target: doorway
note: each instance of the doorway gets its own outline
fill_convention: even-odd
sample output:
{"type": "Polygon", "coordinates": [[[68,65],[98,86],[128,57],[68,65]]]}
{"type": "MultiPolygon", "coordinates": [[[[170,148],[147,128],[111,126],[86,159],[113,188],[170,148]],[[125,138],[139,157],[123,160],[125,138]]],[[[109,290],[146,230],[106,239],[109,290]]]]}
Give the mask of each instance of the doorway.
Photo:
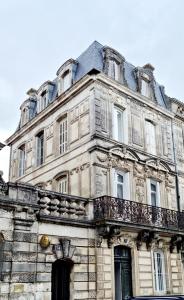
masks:
{"type": "Polygon", "coordinates": [[[114,261],[115,281],[115,300],[126,300],[132,297],[132,268],[131,253],[131,249],[127,247],[121,246],[116,246],[114,249],[114,261]]]}
{"type": "Polygon", "coordinates": [[[70,300],[70,276],[73,263],[71,260],[59,260],[59,259],[55,261],[52,266],[52,300],[70,300]]]}

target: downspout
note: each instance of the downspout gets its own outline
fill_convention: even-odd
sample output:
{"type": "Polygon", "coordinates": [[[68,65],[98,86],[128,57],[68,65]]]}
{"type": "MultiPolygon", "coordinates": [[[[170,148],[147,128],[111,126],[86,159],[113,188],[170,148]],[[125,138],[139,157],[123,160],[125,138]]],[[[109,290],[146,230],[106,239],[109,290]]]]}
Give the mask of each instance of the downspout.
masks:
{"type": "Polygon", "coordinates": [[[176,190],[177,204],[177,208],[179,212],[181,208],[180,205],[180,194],[179,183],[178,170],[176,156],[176,149],[174,137],[173,121],[173,119],[171,119],[171,124],[172,134],[173,148],[173,152],[175,167],[175,171],[176,175],[175,179],[176,183],[176,190]]]}

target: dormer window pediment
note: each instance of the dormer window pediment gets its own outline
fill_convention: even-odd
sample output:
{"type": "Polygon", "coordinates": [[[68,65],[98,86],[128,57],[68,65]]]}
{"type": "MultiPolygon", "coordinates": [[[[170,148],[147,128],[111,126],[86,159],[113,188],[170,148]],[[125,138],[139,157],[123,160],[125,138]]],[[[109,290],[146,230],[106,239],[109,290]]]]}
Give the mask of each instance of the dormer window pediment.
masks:
{"type": "Polygon", "coordinates": [[[125,59],[122,55],[112,48],[108,47],[104,47],[103,52],[104,50],[104,70],[105,74],[106,74],[113,79],[122,83],[126,83],[124,71],[124,63],[125,59]]]}
{"type": "Polygon", "coordinates": [[[46,108],[50,101],[51,101],[54,87],[55,85],[55,83],[51,81],[45,81],[38,90],[37,95],[38,93],[37,104],[37,112],[39,112],[46,108]]]}
{"type": "Polygon", "coordinates": [[[58,95],[59,95],[67,90],[72,85],[73,81],[73,74],[75,67],[76,69],[77,62],[74,60],[73,59],[69,59],[59,68],[56,74],[58,77],[58,95]]]}

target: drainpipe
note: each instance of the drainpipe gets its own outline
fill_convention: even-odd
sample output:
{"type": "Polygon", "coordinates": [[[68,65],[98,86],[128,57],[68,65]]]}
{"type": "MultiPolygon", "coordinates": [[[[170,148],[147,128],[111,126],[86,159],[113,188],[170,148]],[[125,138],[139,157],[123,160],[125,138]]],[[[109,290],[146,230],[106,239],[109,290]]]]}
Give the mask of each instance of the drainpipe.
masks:
{"type": "Polygon", "coordinates": [[[176,149],[174,137],[173,121],[173,119],[171,119],[171,124],[172,134],[173,148],[173,152],[175,167],[175,171],[176,175],[175,180],[176,178],[175,182],[176,180],[176,190],[177,202],[177,207],[179,212],[181,208],[180,205],[180,196],[179,181],[178,170],[176,156],[176,149]]]}

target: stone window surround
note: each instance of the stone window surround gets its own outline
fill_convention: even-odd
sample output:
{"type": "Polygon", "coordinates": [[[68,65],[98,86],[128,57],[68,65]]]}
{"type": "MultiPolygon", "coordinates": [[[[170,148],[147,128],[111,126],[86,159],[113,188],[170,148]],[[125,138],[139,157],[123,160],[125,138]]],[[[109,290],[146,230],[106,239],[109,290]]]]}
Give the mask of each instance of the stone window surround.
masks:
{"type": "Polygon", "coordinates": [[[63,170],[65,171],[62,171],[56,174],[53,179],[52,182],[52,188],[53,190],[58,192],[58,182],[61,178],[66,177],[67,181],[67,188],[68,192],[66,193],[70,194],[70,182],[69,171],[67,170],[63,170]]]}
{"type": "Polygon", "coordinates": [[[38,168],[42,166],[44,164],[45,160],[45,147],[46,143],[44,142],[46,142],[45,135],[45,131],[44,129],[46,128],[40,128],[35,134],[35,167],[38,168]],[[37,153],[37,140],[38,136],[42,133],[43,133],[43,162],[40,164],[37,163],[37,158],[38,160],[37,153]]]}
{"type": "Polygon", "coordinates": [[[104,58],[104,65],[103,70],[104,68],[104,73],[109,76],[110,72],[109,68],[109,64],[110,60],[112,60],[116,62],[119,67],[119,76],[118,81],[126,85],[127,85],[125,78],[124,69],[124,65],[125,59],[122,55],[112,48],[106,46],[103,48],[104,58]]]}
{"type": "Polygon", "coordinates": [[[168,266],[167,268],[166,254],[164,249],[160,249],[156,247],[156,248],[152,250],[152,259],[153,273],[152,271],[153,279],[153,288],[155,293],[159,295],[160,295],[164,294],[165,296],[165,292],[168,290],[169,286],[168,287],[169,282],[167,282],[167,277],[166,279],[167,273],[168,266]],[[165,290],[161,291],[156,290],[154,272],[154,253],[156,252],[160,252],[162,257],[162,265],[164,269],[164,271],[163,275],[165,275],[164,278],[164,289],[165,290]]]}
{"type": "Polygon", "coordinates": [[[53,82],[48,80],[49,81],[44,82],[40,87],[37,92],[37,113],[39,113],[47,107],[49,99],[48,100],[49,86],[53,85],[52,86],[56,85],[53,82]],[[46,96],[46,105],[43,105],[42,101],[44,100],[43,97],[45,94],[46,96]]]}
{"type": "Polygon", "coordinates": [[[56,74],[57,75],[58,87],[58,96],[62,94],[64,91],[65,93],[64,89],[63,80],[66,74],[67,75],[69,72],[70,76],[70,80],[71,82],[70,87],[73,83],[73,66],[78,64],[77,63],[75,60],[71,59],[70,59],[66,61],[58,70],[56,74]]]}
{"type": "Polygon", "coordinates": [[[24,174],[25,176],[26,166],[26,143],[25,141],[23,142],[17,147],[18,151],[18,171],[17,169],[18,178],[23,176],[24,174]],[[23,150],[20,148],[24,148],[24,172],[20,174],[20,150],[23,150]]]}

